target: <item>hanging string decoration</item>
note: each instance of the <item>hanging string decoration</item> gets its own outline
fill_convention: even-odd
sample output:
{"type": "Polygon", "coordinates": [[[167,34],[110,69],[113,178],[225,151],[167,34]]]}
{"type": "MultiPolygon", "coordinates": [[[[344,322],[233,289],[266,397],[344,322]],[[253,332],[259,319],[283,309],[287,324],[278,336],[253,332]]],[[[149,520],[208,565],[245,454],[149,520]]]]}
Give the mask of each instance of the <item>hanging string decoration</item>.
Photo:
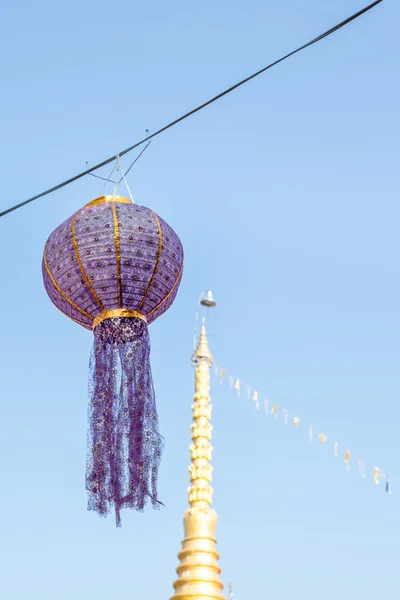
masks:
{"type": "MultiPolygon", "coordinates": [[[[228,377],[229,384],[229,388],[235,392],[239,398],[242,394],[242,390],[246,388],[246,395],[253,400],[253,404],[258,411],[260,407],[259,402],[260,392],[241,380],[236,378],[225,369],[215,365],[215,374],[221,385],[228,377]]],[[[277,421],[281,413],[283,416],[283,422],[286,426],[290,421],[296,428],[300,428],[302,421],[298,416],[294,416],[289,421],[289,411],[284,408],[272,403],[268,397],[264,397],[264,411],[267,416],[273,415],[277,421]]],[[[384,471],[378,467],[374,467],[373,472],[373,478],[376,484],[380,483],[381,479],[386,479],[385,490],[388,494],[392,493],[391,483],[389,475],[384,471]]],[[[326,434],[322,432],[317,433],[314,429],[312,425],[308,425],[308,439],[311,444],[316,438],[323,444],[328,444],[328,438],[326,434]]],[[[350,471],[351,451],[347,448],[343,448],[343,460],[347,471],[350,471]]],[[[359,474],[364,478],[366,478],[365,460],[359,457],[357,461],[359,474]]],[[[339,442],[333,441],[333,453],[335,458],[339,458],[339,442]]]]}
{"type": "Polygon", "coordinates": [[[156,509],[161,504],[157,496],[157,477],[164,441],[160,434],[149,356],[150,348],[148,325],[164,313],[174,301],[180,284],[183,268],[183,247],[178,237],[168,224],[148,208],[136,205],[123,196],[101,196],[86,205],[63,223],[51,234],[45,245],[42,267],[45,289],[55,306],[73,320],[94,333],[94,342],[90,362],[89,388],[90,392],[86,484],[88,495],[88,508],[105,517],[114,506],[117,526],[121,525],[121,508],[129,508],[142,511],[148,498],[156,509]]]}

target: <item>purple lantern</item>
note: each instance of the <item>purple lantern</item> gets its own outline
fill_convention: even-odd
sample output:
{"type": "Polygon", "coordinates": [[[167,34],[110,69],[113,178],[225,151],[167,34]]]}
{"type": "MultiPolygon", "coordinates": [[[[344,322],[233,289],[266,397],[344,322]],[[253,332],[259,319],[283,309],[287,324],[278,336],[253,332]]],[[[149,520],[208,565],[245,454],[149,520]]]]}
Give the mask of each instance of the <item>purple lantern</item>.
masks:
{"type": "Polygon", "coordinates": [[[157,497],[157,476],[164,441],[160,434],[149,358],[150,344],[147,325],[166,311],[174,301],[181,281],[183,266],[183,247],[176,233],[150,209],[136,205],[124,197],[111,195],[98,198],[89,203],[60,225],[50,236],[45,246],[42,265],[44,284],[51,301],[66,315],[94,333],[94,343],[90,361],[90,395],[86,486],[88,493],[88,509],[105,516],[114,505],[117,525],[121,524],[120,509],[126,507],[142,511],[149,496],[155,509],[161,504],[157,497]]]}

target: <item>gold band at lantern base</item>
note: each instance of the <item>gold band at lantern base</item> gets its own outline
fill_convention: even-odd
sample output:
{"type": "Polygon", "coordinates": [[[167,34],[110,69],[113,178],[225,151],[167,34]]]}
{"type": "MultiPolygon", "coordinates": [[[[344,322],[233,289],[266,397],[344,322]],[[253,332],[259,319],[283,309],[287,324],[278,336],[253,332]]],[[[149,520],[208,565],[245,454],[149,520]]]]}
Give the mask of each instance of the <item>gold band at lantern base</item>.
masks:
{"type": "Polygon", "coordinates": [[[101,313],[94,318],[92,325],[92,330],[100,323],[104,320],[109,318],[118,317],[135,317],[140,319],[148,323],[145,315],[135,310],[125,309],[116,309],[106,310],[101,313]]]}

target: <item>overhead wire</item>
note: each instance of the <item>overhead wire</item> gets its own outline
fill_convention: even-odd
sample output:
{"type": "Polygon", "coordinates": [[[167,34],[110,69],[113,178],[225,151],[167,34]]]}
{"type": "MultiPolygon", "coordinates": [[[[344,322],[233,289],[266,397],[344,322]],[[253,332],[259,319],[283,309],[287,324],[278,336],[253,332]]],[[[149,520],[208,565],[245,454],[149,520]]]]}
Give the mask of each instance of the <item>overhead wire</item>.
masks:
{"type": "Polygon", "coordinates": [[[157,136],[208,106],[275,66],[305,49],[329,36],[364,14],[382,2],[384,0],[375,0],[375,1],[318,36],[249,76],[242,80],[183,115],[136,143],[97,164],[62,182],[34,196],[7,209],[0,213],[0,218],[40,198],[50,194],[88,175],[130,152],[139,146],[157,136]]]}

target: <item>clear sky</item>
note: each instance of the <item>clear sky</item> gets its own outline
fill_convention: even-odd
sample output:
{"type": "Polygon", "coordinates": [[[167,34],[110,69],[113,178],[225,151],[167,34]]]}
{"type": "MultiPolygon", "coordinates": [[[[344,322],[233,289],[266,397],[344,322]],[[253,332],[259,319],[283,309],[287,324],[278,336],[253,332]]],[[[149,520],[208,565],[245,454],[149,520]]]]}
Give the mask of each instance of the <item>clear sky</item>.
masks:
{"type": "MultiPolygon", "coordinates": [[[[209,321],[210,345],[218,363],[303,420],[299,429],[259,414],[246,398],[237,399],[213,378],[214,466],[215,507],[220,516],[218,538],[224,582],[233,581],[235,600],[264,599],[345,600],[399,597],[398,561],[400,556],[399,465],[400,378],[399,175],[400,104],[398,27],[400,7],[387,0],[380,6],[325,41],[296,56],[155,140],[128,176],[137,203],[149,206],[171,224],[182,239],[186,254],[184,279],[174,307],[151,327],[153,372],[162,431],[166,441],[158,488],[166,509],[140,514],[124,511],[122,530],[116,530],[112,515],[106,521],[87,511],[84,485],[88,359],[93,336],[58,312],[49,301],[42,285],[41,260],[44,243],[54,227],[101,192],[102,181],[89,177],[0,220],[1,283],[0,554],[0,596],[9,600],[103,600],[122,598],[158,600],[171,596],[182,536],[182,513],[186,509],[193,372],[190,365],[195,308],[200,292],[214,287],[218,304],[209,321]],[[392,475],[393,496],[373,484],[372,470],[375,464],[392,475]],[[334,439],[352,451],[351,472],[346,472],[342,456],[335,461],[332,444],[334,439]],[[308,443],[308,424],[328,435],[328,444],[308,443]],[[368,475],[365,481],[357,472],[356,457],[364,457],[368,475]]],[[[152,131],[362,8],[362,0],[247,2],[62,2],[39,1],[3,5],[0,44],[2,209],[55,184],[142,138],[146,129],[152,131]]]]}

